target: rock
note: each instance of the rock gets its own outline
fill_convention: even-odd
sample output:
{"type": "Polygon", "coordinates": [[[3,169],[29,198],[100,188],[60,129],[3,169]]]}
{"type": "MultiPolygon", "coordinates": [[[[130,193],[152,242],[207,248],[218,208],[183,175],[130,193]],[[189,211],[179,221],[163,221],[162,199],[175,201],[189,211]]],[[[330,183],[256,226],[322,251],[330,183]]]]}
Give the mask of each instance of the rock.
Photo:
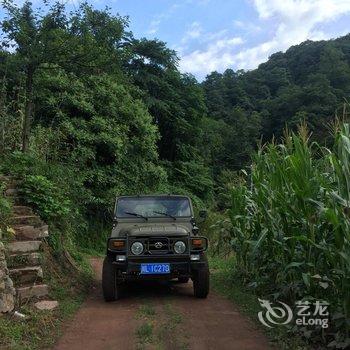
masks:
{"type": "Polygon", "coordinates": [[[40,227],[35,227],[31,225],[19,225],[17,226],[13,226],[14,232],[15,230],[16,239],[21,240],[34,240],[43,238],[48,237],[48,226],[46,225],[38,226],[40,227]]]}
{"type": "Polygon", "coordinates": [[[12,176],[8,175],[0,175],[0,180],[6,183],[7,183],[13,180],[14,178],[12,176]]]}
{"type": "Polygon", "coordinates": [[[17,205],[13,206],[13,212],[17,215],[33,215],[33,211],[30,207],[26,206],[20,206],[18,205],[16,206],[17,205]]]}
{"type": "Polygon", "coordinates": [[[14,241],[16,242],[12,242],[7,245],[8,251],[10,253],[26,253],[38,251],[40,247],[41,243],[41,241],[14,241]]]}
{"type": "Polygon", "coordinates": [[[42,225],[42,222],[40,218],[36,215],[17,215],[12,217],[11,221],[13,225],[28,225],[37,226],[42,225]]]}
{"type": "Polygon", "coordinates": [[[31,283],[40,282],[42,281],[43,273],[42,268],[39,266],[36,266],[32,267],[26,267],[14,269],[10,269],[9,273],[11,278],[16,286],[16,287],[22,284],[26,284],[31,283]]]}
{"type": "Polygon", "coordinates": [[[36,266],[41,264],[41,254],[39,253],[25,253],[21,254],[12,254],[8,256],[7,260],[7,264],[8,268],[14,268],[22,266],[36,266]]]}
{"type": "Polygon", "coordinates": [[[18,190],[15,188],[7,188],[9,189],[5,190],[5,196],[12,197],[16,197],[18,194],[18,190]]]}
{"type": "Polygon", "coordinates": [[[40,310],[52,310],[58,307],[58,301],[42,300],[44,301],[40,301],[36,303],[35,302],[35,307],[40,310]]]}
{"type": "Polygon", "coordinates": [[[39,285],[36,285],[28,287],[23,287],[17,288],[17,295],[20,300],[30,299],[31,298],[40,297],[44,296],[48,294],[48,286],[43,284],[39,285]]]}
{"type": "Polygon", "coordinates": [[[7,291],[11,291],[13,295],[14,293],[15,295],[15,291],[14,287],[13,282],[10,277],[7,277],[5,280],[5,288],[7,291]]]}
{"type": "Polygon", "coordinates": [[[14,307],[14,297],[12,293],[13,292],[3,292],[1,293],[0,294],[0,313],[4,313],[12,311],[14,307]]]}
{"type": "Polygon", "coordinates": [[[19,319],[26,319],[27,317],[26,315],[17,311],[16,310],[13,314],[13,317],[19,319]]]}

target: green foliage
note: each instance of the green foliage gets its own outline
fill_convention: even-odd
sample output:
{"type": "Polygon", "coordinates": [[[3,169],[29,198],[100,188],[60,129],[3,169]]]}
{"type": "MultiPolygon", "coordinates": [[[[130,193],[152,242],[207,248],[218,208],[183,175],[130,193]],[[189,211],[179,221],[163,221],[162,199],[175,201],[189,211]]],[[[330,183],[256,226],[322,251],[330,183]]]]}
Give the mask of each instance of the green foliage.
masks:
{"type": "Polygon", "coordinates": [[[24,179],[21,185],[21,191],[20,193],[26,203],[34,208],[43,220],[47,221],[51,221],[54,219],[60,219],[69,213],[71,203],[60,190],[57,186],[56,186],[44,176],[36,175],[27,175],[24,179]]]}
{"type": "MultiPolygon", "coordinates": [[[[237,268],[242,275],[259,294],[292,302],[307,297],[326,301],[330,304],[331,316],[331,328],[328,334],[340,348],[349,338],[350,308],[349,282],[350,258],[349,182],[350,138],[349,124],[344,124],[336,133],[334,151],[323,149],[316,143],[310,143],[305,127],[301,127],[298,134],[287,134],[284,144],[270,144],[260,149],[254,158],[251,172],[244,183],[236,185],[231,191],[232,199],[229,215],[231,223],[226,234],[232,238],[227,242],[235,252],[237,268]]],[[[322,331],[317,329],[313,330],[320,336],[322,331]]],[[[315,335],[314,340],[323,340],[315,335]]]]}
{"type": "Polygon", "coordinates": [[[283,131],[286,125],[295,131],[300,120],[306,122],[312,134],[312,140],[331,146],[334,141],[329,136],[328,127],[334,120],[336,112],[350,92],[350,66],[349,45],[350,35],[335,40],[315,42],[307,41],[299,45],[292,47],[284,53],[274,53],[267,62],[262,64],[256,69],[248,72],[227,70],[222,74],[216,72],[210,73],[202,84],[205,94],[205,100],[208,110],[208,115],[218,121],[226,123],[226,127],[220,133],[223,139],[223,146],[218,155],[214,160],[213,167],[233,169],[237,170],[249,164],[251,151],[255,148],[257,140],[261,138],[266,142],[274,137],[280,139],[283,135],[283,131]]]}
{"type": "Polygon", "coordinates": [[[154,325],[150,322],[143,322],[136,330],[136,335],[139,343],[143,344],[152,342],[153,332],[154,325]]]}
{"type": "Polygon", "coordinates": [[[0,179],[0,240],[6,237],[8,230],[8,226],[7,226],[11,212],[11,205],[9,201],[7,200],[3,194],[5,189],[5,184],[0,179]]]}

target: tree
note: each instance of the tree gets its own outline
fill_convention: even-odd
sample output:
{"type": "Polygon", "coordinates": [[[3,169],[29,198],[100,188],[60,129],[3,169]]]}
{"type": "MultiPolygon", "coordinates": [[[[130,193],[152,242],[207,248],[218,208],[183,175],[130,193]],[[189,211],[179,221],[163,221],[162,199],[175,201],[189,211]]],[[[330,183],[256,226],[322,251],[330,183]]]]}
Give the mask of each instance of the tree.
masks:
{"type": "Polygon", "coordinates": [[[188,161],[198,157],[197,147],[201,132],[199,128],[201,119],[205,116],[206,110],[203,93],[201,88],[194,77],[179,72],[176,66],[178,59],[174,51],[167,48],[163,42],[143,39],[139,41],[134,41],[132,49],[134,56],[127,65],[127,70],[131,76],[133,81],[143,92],[142,97],[155,121],[159,129],[161,137],[158,143],[159,155],[162,160],[175,161],[188,161]]]}
{"type": "Polygon", "coordinates": [[[42,15],[33,11],[31,3],[27,0],[20,9],[11,1],[3,1],[2,5],[6,12],[7,16],[1,23],[1,28],[4,34],[4,38],[2,42],[2,47],[5,48],[11,46],[15,49],[19,68],[25,75],[25,106],[22,143],[23,153],[28,151],[33,109],[34,80],[36,71],[45,64],[56,62],[58,56],[65,49],[64,40],[59,40],[63,28],[66,20],[62,5],[58,3],[54,4],[46,15],[42,15]]]}
{"type": "Polygon", "coordinates": [[[58,66],[78,72],[104,72],[107,68],[110,72],[118,65],[120,53],[129,36],[124,31],[128,21],[118,16],[111,16],[107,9],[103,11],[93,10],[91,6],[83,4],[67,18],[65,5],[57,2],[47,8],[45,12],[34,11],[31,2],[26,1],[21,8],[17,7],[12,0],[6,0],[1,3],[7,16],[1,23],[1,28],[4,35],[2,42],[2,47],[7,49],[10,45],[15,51],[19,70],[25,74],[25,94],[26,98],[24,118],[22,148],[23,152],[28,152],[30,134],[34,107],[33,101],[34,97],[35,77],[38,70],[43,69],[51,69],[58,66]]]}

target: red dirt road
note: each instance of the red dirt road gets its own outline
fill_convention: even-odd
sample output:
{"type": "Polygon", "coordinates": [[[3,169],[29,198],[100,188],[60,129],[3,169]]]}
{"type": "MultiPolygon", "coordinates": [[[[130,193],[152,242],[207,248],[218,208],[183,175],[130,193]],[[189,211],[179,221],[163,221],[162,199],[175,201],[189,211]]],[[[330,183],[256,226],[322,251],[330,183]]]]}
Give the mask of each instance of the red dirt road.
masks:
{"type": "Polygon", "coordinates": [[[194,299],[191,283],[183,284],[145,284],[129,287],[126,296],[120,300],[109,304],[103,301],[100,285],[102,263],[102,259],[92,259],[92,264],[96,274],[96,286],[73,319],[67,326],[64,333],[55,346],[54,350],[105,350],[162,349],[203,350],[207,349],[224,350],[266,350],[271,348],[266,338],[258,331],[254,325],[238,312],[232,303],[214,293],[210,293],[207,299],[194,299]],[[144,333],[143,328],[146,324],[150,324],[153,331],[152,335],[144,333]]]}

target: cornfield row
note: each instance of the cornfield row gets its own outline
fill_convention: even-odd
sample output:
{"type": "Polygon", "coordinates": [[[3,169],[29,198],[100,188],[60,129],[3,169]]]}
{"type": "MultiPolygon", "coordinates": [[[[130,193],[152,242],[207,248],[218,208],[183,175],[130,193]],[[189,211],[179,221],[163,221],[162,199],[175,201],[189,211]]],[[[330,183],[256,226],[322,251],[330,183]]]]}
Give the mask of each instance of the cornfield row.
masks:
{"type": "Polygon", "coordinates": [[[330,304],[331,319],[328,333],[323,333],[323,341],[331,345],[343,348],[350,346],[349,338],[350,322],[350,125],[344,124],[336,129],[333,151],[310,142],[306,128],[302,125],[297,134],[287,134],[283,144],[272,143],[261,148],[255,156],[250,174],[244,173],[245,182],[232,188],[232,204],[229,213],[231,223],[230,242],[237,259],[237,269],[260,294],[292,303],[303,298],[324,300],[330,304]]]}

